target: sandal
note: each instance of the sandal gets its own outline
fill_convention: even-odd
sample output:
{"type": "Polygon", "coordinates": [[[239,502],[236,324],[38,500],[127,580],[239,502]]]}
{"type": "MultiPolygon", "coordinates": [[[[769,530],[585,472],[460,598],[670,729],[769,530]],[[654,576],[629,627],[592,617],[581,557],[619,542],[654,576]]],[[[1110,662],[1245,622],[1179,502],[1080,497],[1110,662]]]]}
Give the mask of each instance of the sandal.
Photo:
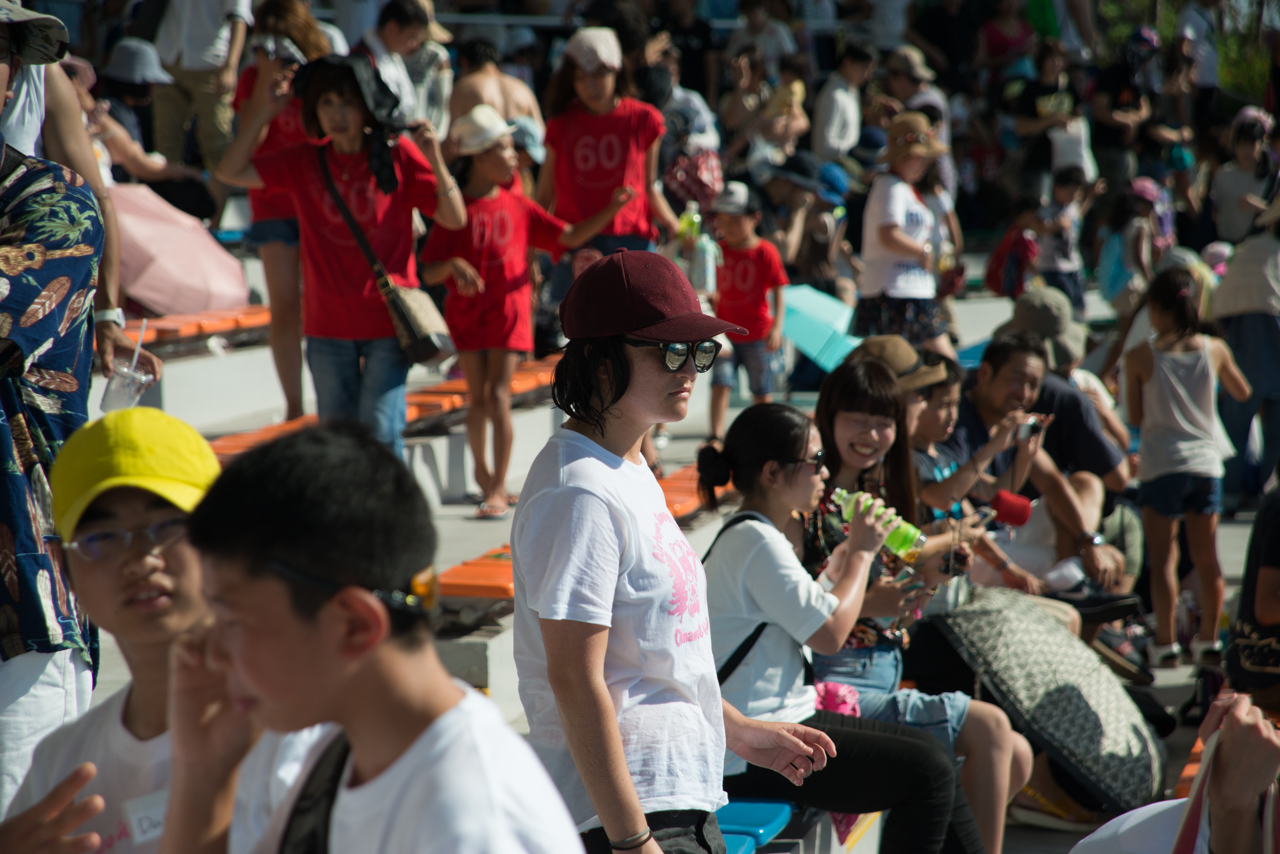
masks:
{"type": "Polygon", "coordinates": [[[477,510],[474,519],[492,521],[507,519],[512,514],[509,506],[505,507],[498,505],[493,505],[486,503],[481,503],[477,510]]]}
{"type": "Polygon", "coordinates": [[[1035,802],[1035,807],[1023,805],[1016,800],[1008,808],[1008,815],[1022,824],[1049,829],[1070,832],[1089,833],[1101,826],[1096,816],[1081,807],[1069,797],[1064,797],[1057,800],[1051,800],[1045,795],[1028,785],[1022,788],[1019,794],[1035,802]]]}

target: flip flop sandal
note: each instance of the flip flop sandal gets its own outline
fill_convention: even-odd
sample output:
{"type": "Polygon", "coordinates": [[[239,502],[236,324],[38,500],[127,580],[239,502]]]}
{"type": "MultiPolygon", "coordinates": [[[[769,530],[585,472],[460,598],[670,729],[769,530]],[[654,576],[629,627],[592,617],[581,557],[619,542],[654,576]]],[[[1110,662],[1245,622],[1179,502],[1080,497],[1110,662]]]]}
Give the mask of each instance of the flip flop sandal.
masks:
{"type": "Polygon", "coordinates": [[[505,520],[511,515],[511,511],[509,507],[504,508],[485,503],[481,503],[474,517],[479,520],[493,521],[498,520],[505,520]]]}
{"type": "Polygon", "coordinates": [[[1091,832],[1102,825],[1094,815],[1085,810],[1068,797],[1052,800],[1037,790],[1028,785],[1022,788],[1021,794],[1035,801],[1035,807],[1023,805],[1016,801],[1008,808],[1008,815],[1023,824],[1048,829],[1071,832],[1091,832]]]}

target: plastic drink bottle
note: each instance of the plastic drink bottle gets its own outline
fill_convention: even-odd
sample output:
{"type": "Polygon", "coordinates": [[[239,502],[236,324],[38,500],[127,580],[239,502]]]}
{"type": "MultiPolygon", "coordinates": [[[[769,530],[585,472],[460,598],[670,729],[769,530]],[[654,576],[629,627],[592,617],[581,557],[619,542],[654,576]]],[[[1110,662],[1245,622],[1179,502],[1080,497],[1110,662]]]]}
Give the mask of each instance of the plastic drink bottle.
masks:
{"type": "MultiPolygon", "coordinates": [[[[908,563],[913,563],[926,544],[927,538],[919,529],[905,521],[900,520],[885,540],[884,548],[908,563]]],[[[842,516],[847,522],[855,512],[863,513],[870,506],[875,497],[862,491],[851,493],[837,487],[832,494],[832,500],[840,506],[842,516]]],[[[886,514],[892,512],[890,508],[885,507],[876,515],[877,519],[886,514]]]]}
{"type": "Polygon", "coordinates": [[[691,238],[695,239],[700,235],[701,220],[699,204],[695,201],[687,201],[684,212],[679,216],[679,237],[684,238],[691,238]]]}
{"type": "Polygon", "coordinates": [[[692,254],[689,271],[690,282],[696,292],[700,293],[713,291],[716,286],[717,269],[722,262],[722,258],[720,248],[708,234],[700,234],[696,240],[692,254]]]}

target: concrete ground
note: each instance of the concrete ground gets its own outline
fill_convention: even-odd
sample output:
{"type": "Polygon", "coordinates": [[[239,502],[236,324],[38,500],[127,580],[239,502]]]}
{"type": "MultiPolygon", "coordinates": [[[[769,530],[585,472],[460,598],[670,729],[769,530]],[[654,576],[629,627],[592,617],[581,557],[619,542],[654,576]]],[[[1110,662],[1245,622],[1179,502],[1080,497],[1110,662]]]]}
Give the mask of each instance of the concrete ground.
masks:
{"type": "MultiPolygon", "coordinates": [[[[448,567],[510,541],[510,521],[480,521],[472,518],[476,508],[470,505],[447,505],[435,516],[440,538],[437,566],[448,567]]],[[[1242,575],[1252,514],[1243,514],[1234,520],[1224,520],[1219,529],[1218,550],[1228,587],[1227,603],[1233,606],[1242,575]]],[[[1007,320],[1011,312],[1009,300],[981,297],[957,301],[957,313],[960,327],[964,332],[962,346],[986,339],[994,328],[1007,320]]],[[[1005,849],[1008,854],[1065,854],[1076,843],[1078,835],[1023,827],[1009,827],[1005,849]]],[[[671,427],[672,442],[663,453],[664,463],[672,470],[693,461],[697,448],[708,430],[706,412],[692,412],[687,420],[671,427]]],[[[94,702],[99,702],[127,682],[127,669],[113,639],[104,633],[102,640],[102,664],[94,702]]],[[[1175,709],[1191,693],[1190,666],[1158,672],[1156,686],[1162,703],[1175,709]]],[[[1169,750],[1167,785],[1170,794],[1195,739],[1194,729],[1181,728],[1165,742],[1169,750]]],[[[717,526],[705,523],[688,535],[696,551],[705,550],[717,526]]],[[[1107,311],[1100,302],[1094,303],[1091,292],[1090,316],[1105,316],[1107,311]]],[[[812,397],[796,400],[796,404],[812,406],[812,397]]],[[[517,492],[521,484],[515,481],[511,485],[517,492]]]]}

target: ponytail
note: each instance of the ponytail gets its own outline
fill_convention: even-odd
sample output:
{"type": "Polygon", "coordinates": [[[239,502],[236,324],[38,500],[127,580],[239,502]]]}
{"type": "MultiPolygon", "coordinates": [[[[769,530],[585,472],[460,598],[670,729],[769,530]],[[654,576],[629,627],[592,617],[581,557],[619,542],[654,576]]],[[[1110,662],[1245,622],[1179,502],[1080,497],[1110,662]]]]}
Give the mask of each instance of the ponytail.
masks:
{"type": "Polygon", "coordinates": [[[1146,301],[1151,305],[1172,316],[1175,329],[1181,338],[1197,333],[1200,327],[1200,318],[1198,304],[1198,287],[1194,276],[1185,268],[1172,268],[1159,273],[1150,283],[1146,301]]]}
{"type": "Polygon", "coordinates": [[[775,461],[783,465],[795,465],[806,457],[812,422],[804,413],[786,404],[766,403],[750,406],[738,416],[728,430],[722,450],[709,443],[699,451],[697,461],[699,494],[705,507],[715,509],[718,505],[715,489],[732,482],[736,490],[745,497],[756,490],[761,471],[768,462],[775,461]]]}

